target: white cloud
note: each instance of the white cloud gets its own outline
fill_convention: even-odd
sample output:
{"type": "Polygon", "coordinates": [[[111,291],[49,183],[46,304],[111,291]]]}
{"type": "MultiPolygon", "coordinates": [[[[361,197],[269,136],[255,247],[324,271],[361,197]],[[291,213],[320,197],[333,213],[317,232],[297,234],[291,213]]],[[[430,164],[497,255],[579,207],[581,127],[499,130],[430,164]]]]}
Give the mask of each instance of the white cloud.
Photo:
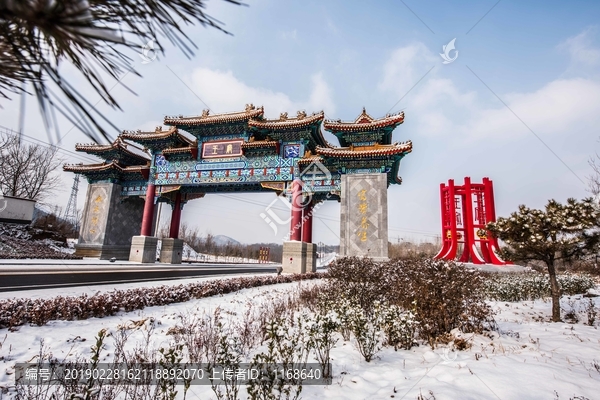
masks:
{"type": "Polygon", "coordinates": [[[322,73],[318,73],[311,76],[312,87],[312,91],[308,101],[304,107],[308,110],[324,110],[329,115],[335,115],[336,108],[332,96],[332,92],[323,77],[322,73]]]}
{"type": "MultiPolygon", "coordinates": [[[[382,96],[394,101],[405,93],[408,80],[412,86],[428,69],[427,62],[435,62],[439,65],[403,100],[399,107],[406,108],[406,133],[401,137],[414,140],[414,151],[402,164],[400,173],[406,179],[401,188],[390,191],[390,205],[401,198],[403,208],[390,208],[390,220],[402,221],[403,226],[432,230],[440,225],[438,217],[430,211],[440,206],[435,187],[439,183],[451,178],[461,182],[464,176],[471,176],[475,183],[486,175],[495,181],[497,215],[506,215],[522,203],[540,209],[551,197],[563,202],[569,197],[587,197],[585,178],[592,173],[586,161],[596,152],[600,119],[600,75],[585,74],[581,68],[568,76],[560,76],[532,90],[508,92],[502,87],[492,87],[508,108],[473,77],[474,84],[465,89],[464,83],[442,77],[444,70],[434,52],[427,50],[423,44],[412,44],[394,51],[384,64],[383,74],[378,86],[382,96]],[[542,140],[543,144],[532,134],[519,118],[542,140]]],[[[591,47],[587,32],[563,42],[570,43],[570,65],[596,62],[597,48],[591,47]]]]}
{"type": "Polygon", "coordinates": [[[560,50],[566,52],[570,55],[571,67],[583,66],[586,67],[600,65],[600,49],[593,47],[593,37],[597,30],[596,28],[589,28],[574,37],[571,37],[560,43],[557,47],[560,50]]]}
{"type": "Polygon", "coordinates": [[[283,40],[293,40],[293,41],[297,40],[297,31],[295,28],[294,30],[288,31],[283,31],[279,33],[279,37],[283,40]]]}
{"type": "Polygon", "coordinates": [[[425,74],[433,66],[439,62],[439,58],[435,57],[423,43],[419,42],[407,46],[396,49],[384,65],[383,72],[383,77],[378,86],[379,90],[393,92],[400,96],[404,96],[425,74]]]}
{"type": "Polygon", "coordinates": [[[281,112],[288,112],[292,117],[297,110],[305,109],[308,113],[324,110],[328,113],[333,113],[335,109],[330,88],[324,79],[321,73],[314,74],[311,78],[312,89],[307,101],[293,100],[286,94],[259,87],[252,87],[236,78],[230,70],[226,72],[204,68],[199,68],[193,71],[191,79],[193,91],[199,95],[210,107],[213,112],[218,113],[241,110],[245,104],[251,103],[257,106],[264,106],[266,115],[271,118],[278,117],[281,112]]]}
{"type": "MultiPolygon", "coordinates": [[[[475,138],[499,138],[509,140],[521,135],[531,135],[511,110],[533,130],[548,135],[565,134],[600,123],[600,114],[597,109],[600,102],[600,81],[589,78],[556,79],[531,92],[502,93],[500,88],[496,89],[499,97],[509,106],[509,110],[489,92],[463,91],[449,79],[437,77],[439,72],[434,71],[410,93],[410,97],[403,104],[408,105],[412,118],[416,119],[415,126],[423,136],[459,135],[467,140],[475,138]],[[484,103],[482,99],[492,98],[492,103],[484,103]]],[[[426,66],[433,62],[439,63],[434,54],[421,43],[417,43],[395,50],[384,65],[384,73],[379,85],[379,89],[392,95],[403,95],[410,87],[407,82],[412,85],[421,77],[417,74],[427,71],[426,66]]],[[[570,43],[574,62],[584,60],[592,63],[600,50],[586,47],[582,43],[590,44],[587,31],[566,41],[570,43]]]]}
{"type": "MultiPolygon", "coordinates": [[[[536,91],[528,93],[514,93],[501,96],[513,112],[527,124],[533,131],[549,135],[566,135],[586,126],[590,126],[600,122],[600,113],[598,113],[598,104],[600,104],[600,82],[588,79],[574,78],[576,79],[564,79],[552,81],[536,91]]],[[[480,136],[496,136],[500,135],[505,138],[513,138],[519,134],[530,134],[518,119],[503,105],[497,108],[481,108],[473,118],[464,125],[465,133],[480,136]]]]}

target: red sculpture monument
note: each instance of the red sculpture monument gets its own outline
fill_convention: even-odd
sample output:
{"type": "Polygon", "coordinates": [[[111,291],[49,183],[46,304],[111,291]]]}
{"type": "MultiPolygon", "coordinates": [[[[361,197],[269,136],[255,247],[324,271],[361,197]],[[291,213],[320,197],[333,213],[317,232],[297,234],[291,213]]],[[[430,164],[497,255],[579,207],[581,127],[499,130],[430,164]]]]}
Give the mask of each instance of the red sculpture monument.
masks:
{"type": "Polygon", "coordinates": [[[497,240],[485,227],[487,223],[492,222],[496,220],[492,180],[483,177],[483,184],[471,183],[470,177],[465,177],[463,186],[455,186],[454,180],[449,180],[447,185],[443,183],[440,186],[442,225],[442,248],[435,258],[439,259],[454,260],[461,246],[463,251],[458,261],[463,262],[471,262],[475,264],[487,264],[504,265],[508,264],[495,253],[499,248],[497,240]]]}

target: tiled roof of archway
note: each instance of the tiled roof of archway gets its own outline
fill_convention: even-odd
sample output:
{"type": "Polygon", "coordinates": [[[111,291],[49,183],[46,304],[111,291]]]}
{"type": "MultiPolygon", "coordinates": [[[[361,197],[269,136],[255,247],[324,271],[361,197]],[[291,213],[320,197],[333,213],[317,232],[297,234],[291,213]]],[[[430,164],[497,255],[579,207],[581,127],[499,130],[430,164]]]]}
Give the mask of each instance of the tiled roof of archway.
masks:
{"type": "Polygon", "coordinates": [[[144,162],[150,161],[150,156],[147,151],[131,143],[125,142],[120,135],[112,144],[101,145],[96,143],[89,143],[85,144],[77,143],[75,147],[76,150],[96,155],[101,157],[102,154],[112,151],[120,151],[130,156],[138,159],[144,162]]]}
{"type": "Polygon", "coordinates": [[[350,158],[371,157],[395,155],[397,154],[408,153],[412,151],[412,141],[408,141],[403,143],[397,143],[390,145],[377,145],[366,147],[353,147],[331,148],[327,148],[319,146],[315,149],[317,154],[328,157],[343,158],[350,158]]]}
{"type": "Polygon", "coordinates": [[[121,135],[122,138],[131,140],[138,143],[157,141],[168,139],[172,138],[182,144],[191,146],[197,144],[197,141],[189,138],[179,132],[177,127],[171,127],[167,130],[163,130],[162,127],[157,127],[154,132],[132,131],[124,131],[121,135]]]}
{"type": "Polygon", "coordinates": [[[334,132],[344,131],[347,132],[364,132],[386,127],[394,127],[404,122],[404,113],[402,112],[396,114],[388,115],[379,119],[373,119],[363,107],[363,112],[352,122],[343,122],[340,120],[325,120],[323,125],[326,130],[334,132]]]}
{"type": "Polygon", "coordinates": [[[238,112],[215,114],[211,114],[209,110],[204,110],[202,114],[198,116],[184,117],[183,115],[177,116],[166,116],[163,122],[167,125],[185,125],[189,126],[206,125],[240,122],[247,121],[253,118],[261,118],[264,113],[263,107],[256,108],[249,103],[244,111],[238,112]]]}
{"type": "Polygon", "coordinates": [[[300,128],[320,123],[324,118],[324,113],[323,111],[309,115],[302,111],[300,111],[295,118],[288,118],[286,113],[282,113],[279,119],[273,120],[250,120],[247,124],[251,127],[261,129],[271,129],[276,130],[281,129],[300,128]]]}
{"type": "Polygon", "coordinates": [[[138,173],[142,175],[147,177],[149,172],[149,165],[137,166],[126,166],[124,167],[120,165],[115,160],[110,162],[95,164],[89,164],[85,165],[81,164],[66,164],[63,166],[63,170],[68,172],[81,173],[103,172],[111,170],[117,171],[121,173],[138,173]]]}

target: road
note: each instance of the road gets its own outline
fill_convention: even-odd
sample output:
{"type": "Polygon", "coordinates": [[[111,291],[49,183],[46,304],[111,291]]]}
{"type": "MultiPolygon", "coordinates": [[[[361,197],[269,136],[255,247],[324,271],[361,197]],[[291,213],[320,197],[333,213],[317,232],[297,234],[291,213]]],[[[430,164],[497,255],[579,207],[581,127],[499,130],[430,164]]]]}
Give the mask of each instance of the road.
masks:
{"type": "Polygon", "coordinates": [[[278,264],[183,264],[179,265],[157,264],[150,265],[125,262],[112,263],[96,260],[78,260],[70,261],[48,260],[29,260],[25,262],[18,260],[1,260],[0,265],[0,292],[53,288],[87,285],[100,285],[110,283],[123,283],[210,276],[221,276],[235,274],[258,273],[275,273],[278,264]]]}

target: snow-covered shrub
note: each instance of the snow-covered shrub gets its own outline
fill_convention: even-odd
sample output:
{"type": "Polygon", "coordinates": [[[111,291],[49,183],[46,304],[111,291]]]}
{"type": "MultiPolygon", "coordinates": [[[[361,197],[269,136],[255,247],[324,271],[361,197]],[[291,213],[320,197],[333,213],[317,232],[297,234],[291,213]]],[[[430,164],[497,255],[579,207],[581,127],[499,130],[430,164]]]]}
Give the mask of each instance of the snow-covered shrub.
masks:
{"type": "Polygon", "coordinates": [[[330,353],[335,344],[338,340],[336,334],[340,324],[336,313],[331,311],[326,313],[316,313],[313,318],[308,319],[307,323],[309,339],[309,346],[314,352],[323,372],[323,377],[330,378],[330,370],[331,366],[330,359],[330,353]]]}
{"type": "Polygon", "coordinates": [[[323,287],[318,283],[313,285],[302,287],[299,294],[299,300],[302,306],[308,308],[311,312],[316,312],[319,306],[320,302],[320,296],[323,291],[323,287]]]}
{"type": "Polygon", "coordinates": [[[412,311],[415,319],[418,324],[418,336],[433,346],[437,337],[457,328],[464,332],[479,332],[496,328],[491,308],[486,304],[483,292],[484,278],[480,273],[453,262],[430,259],[418,260],[392,260],[385,267],[390,282],[386,287],[387,297],[390,304],[399,305],[402,309],[412,311]]]}
{"type": "MultiPolygon", "coordinates": [[[[536,273],[529,273],[525,274],[491,274],[486,277],[484,290],[487,298],[491,300],[515,302],[517,301],[532,300],[550,297],[551,293],[550,281],[547,275],[536,273]]],[[[584,293],[595,286],[595,282],[591,276],[587,275],[563,274],[565,275],[558,275],[557,279],[561,288],[562,294],[569,295],[584,293]]]]}
{"type": "Polygon", "coordinates": [[[215,354],[209,358],[206,371],[209,375],[211,371],[221,369],[224,373],[222,379],[211,379],[211,387],[217,399],[236,400],[238,396],[241,384],[238,379],[237,374],[231,373],[228,377],[225,371],[239,371],[242,358],[238,338],[230,333],[232,331],[225,329],[219,322],[218,327],[218,340],[215,354]]]}
{"type": "Polygon", "coordinates": [[[367,362],[371,361],[376,353],[385,345],[393,346],[397,351],[398,347],[409,350],[415,343],[415,334],[417,323],[412,312],[402,310],[399,306],[375,300],[371,310],[366,310],[357,304],[342,298],[334,303],[336,318],[340,327],[347,323],[346,329],[353,333],[356,343],[356,347],[367,362]]]}
{"type": "Polygon", "coordinates": [[[356,347],[367,363],[371,361],[376,353],[382,348],[384,337],[381,327],[382,323],[380,304],[376,301],[374,305],[372,313],[367,313],[362,307],[356,306],[352,307],[349,311],[349,318],[354,336],[356,341],[356,347]]]}
{"type": "MultiPolygon", "coordinates": [[[[218,306],[212,314],[204,314],[200,316],[180,315],[181,323],[169,329],[166,335],[173,335],[175,339],[175,346],[169,349],[170,353],[165,353],[163,349],[159,350],[165,359],[170,360],[174,357],[170,354],[175,354],[179,357],[173,365],[181,361],[185,348],[188,361],[192,363],[205,363],[207,377],[214,370],[221,371],[219,379],[211,379],[211,387],[217,399],[238,399],[240,384],[235,373],[225,376],[225,371],[234,371],[239,370],[243,355],[242,344],[233,324],[226,324],[221,314],[221,310],[218,306]],[[172,357],[164,357],[166,354],[172,357]]],[[[188,390],[189,384],[184,383],[184,390],[188,390]]],[[[171,390],[168,385],[167,389],[171,390]]]]}
{"type": "Polygon", "coordinates": [[[261,313],[261,310],[256,309],[250,301],[246,305],[246,309],[240,319],[231,321],[233,332],[239,338],[239,342],[242,353],[247,356],[252,348],[254,348],[261,340],[261,330],[260,321],[258,317],[261,313]]]}
{"type": "Polygon", "coordinates": [[[204,314],[201,316],[186,314],[179,315],[181,322],[167,331],[167,335],[173,335],[177,344],[182,344],[187,352],[187,357],[190,363],[201,363],[210,359],[217,353],[220,329],[222,331],[222,325],[221,308],[216,308],[212,314],[204,314]]]}
{"type": "MultiPolygon", "coordinates": [[[[158,366],[162,369],[167,370],[176,369],[183,358],[182,353],[183,345],[177,344],[166,348],[160,348],[159,351],[160,357],[158,366]]],[[[177,395],[177,379],[172,378],[165,374],[161,376],[157,383],[160,393],[160,398],[167,400],[174,400],[177,395]]]]}
{"type": "Polygon", "coordinates": [[[297,399],[302,391],[303,376],[283,378],[277,371],[278,368],[285,370],[305,369],[310,350],[311,342],[308,332],[309,328],[306,322],[309,318],[303,314],[295,317],[279,318],[268,322],[264,344],[264,351],[254,354],[249,367],[261,371],[260,378],[256,379],[250,379],[247,386],[247,391],[251,399],[297,399]]]}
{"type": "Polygon", "coordinates": [[[0,223],[0,259],[82,259],[83,257],[74,255],[72,250],[67,247],[65,235],[70,237],[72,225],[66,226],[52,215],[51,220],[47,221],[37,220],[34,224],[42,229],[28,225],[24,225],[7,223],[0,223]],[[49,226],[55,226],[49,230],[49,226]]]}
{"type": "Polygon", "coordinates": [[[385,301],[389,295],[389,275],[385,264],[377,263],[370,258],[350,257],[339,258],[330,264],[328,268],[329,278],[326,289],[329,297],[333,299],[344,297],[368,312],[372,309],[376,301],[385,301]]]}
{"type": "Polygon", "coordinates": [[[388,305],[382,307],[382,313],[380,323],[380,325],[385,335],[385,345],[394,346],[395,351],[399,348],[409,350],[415,343],[415,339],[416,329],[418,324],[413,313],[410,311],[405,311],[396,305],[388,305]]]}
{"type": "Polygon", "coordinates": [[[583,274],[564,274],[557,277],[562,293],[566,295],[570,295],[586,293],[587,291],[595,286],[595,282],[593,277],[589,275],[583,274]]]}
{"type": "Polygon", "coordinates": [[[354,307],[350,300],[343,295],[331,297],[330,292],[326,289],[319,297],[319,312],[322,314],[327,314],[332,312],[336,315],[338,323],[338,331],[342,336],[344,341],[349,341],[352,333],[352,327],[350,318],[351,314],[351,311],[354,307]]]}
{"type": "Polygon", "coordinates": [[[592,326],[594,326],[598,313],[595,306],[594,301],[590,298],[589,298],[585,309],[587,316],[587,325],[592,326]]]}
{"type": "Polygon", "coordinates": [[[417,331],[420,337],[433,345],[436,337],[457,328],[465,332],[480,332],[494,327],[491,309],[485,302],[482,290],[483,278],[480,273],[466,268],[456,263],[429,259],[394,260],[387,263],[376,263],[366,258],[349,257],[337,259],[329,268],[329,278],[324,289],[324,297],[330,308],[338,313],[340,320],[340,330],[346,341],[349,333],[343,330],[352,325],[343,319],[350,315],[363,316],[364,320],[358,319],[359,325],[365,326],[362,332],[367,332],[370,325],[374,320],[375,304],[395,306],[388,318],[389,322],[397,318],[405,318],[406,326],[401,328],[395,326],[388,322],[389,343],[397,347],[410,347],[414,332],[409,331],[418,323],[417,331]],[[356,313],[355,307],[362,309],[362,313],[356,313]],[[406,337],[401,341],[396,335],[406,337]],[[412,315],[401,313],[410,311],[412,315]]]}

